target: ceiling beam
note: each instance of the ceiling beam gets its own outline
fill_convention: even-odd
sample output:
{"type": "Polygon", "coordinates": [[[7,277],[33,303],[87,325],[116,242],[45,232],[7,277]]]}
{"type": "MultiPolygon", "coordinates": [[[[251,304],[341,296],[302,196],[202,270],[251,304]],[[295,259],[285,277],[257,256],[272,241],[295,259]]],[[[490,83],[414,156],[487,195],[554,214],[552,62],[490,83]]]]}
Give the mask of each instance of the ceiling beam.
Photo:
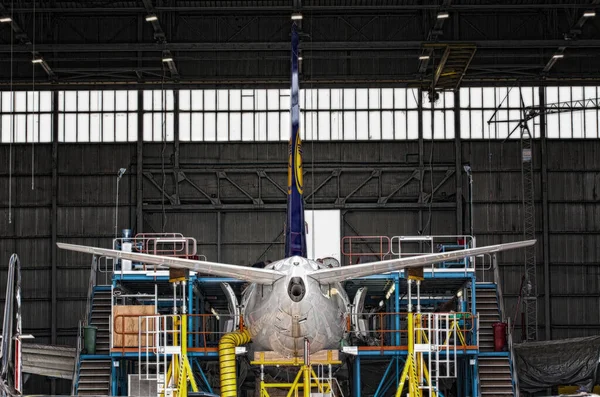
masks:
{"type": "MultiPolygon", "coordinates": [[[[190,42],[188,43],[108,43],[64,44],[44,43],[36,44],[36,49],[42,52],[82,53],[89,52],[118,52],[159,51],[167,50],[174,51],[190,51],[199,52],[212,51],[216,52],[233,51],[289,51],[289,43],[282,42],[190,42]]],[[[562,46],[566,48],[600,48],[600,39],[570,41],[556,40],[491,40],[461,41],[439,41],[440,48],[450,45],[463,44],[467,43],[477,46],[478,50],[487,49],[499,49],[556,48],[562,46]]],[[[424,41],[375,41],[341,42],[312,42],[308,41],[303,43],[304,50],[325,51],[346,51],[350,50],[363,51],[376,51],[421,50],[424,41]]],[[[14,52],[32,52],[32,44],[25,44],[14,48],[14,52]]],[[[3,44],[0,48],[0,53],[10,53],[11,45],[3,44]]]]}
{"type": "MultiPolygon", "coordinates": [[[[11,18],[10,24],[15,38],[21,46],[28,48],[27,52],[31,52],[33,59],[40,60],[39,63],[46,73],[49,79],[53,81],[57,79],[56,75],[38,51],[34,50],[33,44],[31,40],[27,34],[14,19],[14,9],[11,13],[0,1],[0,16],[10,16],[11,18]]],[[[18,52],[15,47],[13,47],[13,52],[18,52]]]]}
{"type": "MultiPolygon", "coordinates": [[[[146,19],[149,16],[154,16],[155,18],[148,22],[152,24],[154,31],[154,38],[157,44],[164,46],[167,44],[166,36],[162,27],[155,8],[154,7],[151,0],[142,0],[146,13],[146,19]]],[[[165,48],[162,52],[161,60],[169,69],[172,78],[177,81],[180,77],[172,52],[169,49],[165,48]]]]}
{"type": "MultiPolygon", "coordinates": [[[[564,36],[565,41],[577,40],[581,32],[581,30],[585,23],[592,18],[584,16],[585,11],[594,10],[600,4],[600,0],[593,0],[584,10],[575,24],[571,28],[568,33],[565,33],[564,36]]],[[[554,54],[553,54],[544,67],[541,74],[546,74],[550,71],[557,61],[563,57],[567,46],[560,46],[554,54]]]]}

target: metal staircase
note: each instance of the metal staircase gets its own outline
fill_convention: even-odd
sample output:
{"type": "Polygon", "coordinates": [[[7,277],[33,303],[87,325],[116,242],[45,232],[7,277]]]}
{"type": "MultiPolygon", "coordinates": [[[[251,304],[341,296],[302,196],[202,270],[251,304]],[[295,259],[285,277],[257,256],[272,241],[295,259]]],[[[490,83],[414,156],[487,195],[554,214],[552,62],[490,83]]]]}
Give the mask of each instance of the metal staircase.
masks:
{"type": "Polygon", "coordinates": [[[438,66],[437,67],[434,74],[431,88],[435,90],[457,90],[473,58],[476,51],[476,47],[468,44],[462,44],[458,45],[447,45],[438,66]]]}
{"type": "Polygon", "coordinates": [[[109,359],[103,360],[85,359],[81,361],[78,376],[78,380],[77,395],[109,396],[110,392],[111,360],[109,359]]]}
{"type": "Polygon", "coordinates": [[[94,286],[92,295],[88,324],[97,328],[96,339],[96,353],[92,355],[87,352],[83,351],[79,364],[75,390],[77,395],[109,396],[111,391],[111,368],[112,362],[109,357],[110,353],[110,333],[109,333],[111,310],[111,286],[94,286]]]}
{"type": "Polygon", "coordinates": [[[94,286],[94,293],[89,321],[89,325],[97,327],[96,344],[96,355],[106,355],[110,354],[110,335],[109,331],[111,311],[111,286],[94,286]]]}
{"type": "Polygon", "coordinates": [[[515,395],[512,374],[511,365],[508,353],[498,352],[494,352],[494,337],[493,324],[501,321],[501,308],[499,304],[499,297],[496,284],[490,283],[478,283],[476,286],[476,310],[479,316],[479,349],[480,353],[478,361],[480,394],[482,396],[511,396],[515,395]]]}

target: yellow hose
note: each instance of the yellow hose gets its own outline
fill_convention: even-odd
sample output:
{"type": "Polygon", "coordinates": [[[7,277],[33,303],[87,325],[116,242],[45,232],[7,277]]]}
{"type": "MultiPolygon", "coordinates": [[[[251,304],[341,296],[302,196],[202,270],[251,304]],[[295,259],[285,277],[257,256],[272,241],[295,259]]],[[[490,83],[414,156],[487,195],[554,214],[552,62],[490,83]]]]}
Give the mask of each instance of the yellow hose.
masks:
{"type": "Polygon", "coordinates": [[[225,334],[220,340],[219,345],[220,385],[221,383],[221,397],[237,397],[237,387],[236,364],[235,347],[243,345],[250,342],[250,333],[246,330],[225,334]]]}

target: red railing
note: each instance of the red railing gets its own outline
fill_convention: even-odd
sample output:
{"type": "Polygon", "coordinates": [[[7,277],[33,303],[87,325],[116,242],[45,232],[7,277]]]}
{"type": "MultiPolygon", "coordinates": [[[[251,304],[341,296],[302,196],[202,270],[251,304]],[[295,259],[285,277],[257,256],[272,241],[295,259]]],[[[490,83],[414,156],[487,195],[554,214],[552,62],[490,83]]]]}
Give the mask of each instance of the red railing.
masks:
{"type": "Polygon", "coordinates": [[[385,236],[344,236],[341,241],[341,249],[342,255],[348,259],[348,266],[357,263],[361,263],[361,258],[371,257],[376,256],[378,260],[383,260],[385,256],[390,254],[391,250],[391,241],[389,237],[385,236]],[[377,247],[374,251],[372,248],[377,247]]]}

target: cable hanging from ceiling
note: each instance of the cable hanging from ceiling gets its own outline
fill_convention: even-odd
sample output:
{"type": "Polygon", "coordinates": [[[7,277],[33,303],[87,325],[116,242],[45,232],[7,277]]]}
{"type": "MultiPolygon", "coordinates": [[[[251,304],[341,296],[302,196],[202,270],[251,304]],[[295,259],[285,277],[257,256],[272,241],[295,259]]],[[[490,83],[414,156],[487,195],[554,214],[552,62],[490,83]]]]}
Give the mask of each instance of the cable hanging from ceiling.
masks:
{"type": "MultiPolygon", "coordinates": [[[[15,120],[14,109],[13,74],[14,46],[14,36],[11,31],[10,51],[10,114],[9,118],[10,122],[9,153],[9,184],[8,188],[9,194],[8,223],[12,224],[12,145],[14,137],[14,124],[15,120]]],[[[14,0],[11,0],[11,29],[12,31],[12,24],[14,20],[14,0]]]]}
{"type": "Polygon", "coordinates": [[[40,96],[38,93],[36,101],[35,82],[35,68],[36,64],[34,62],[36,55],[35,47],[36,33],[36,1],[34,0],[33,3],[33,27],[32,50],[32,95],[31,95],[33,103],[32,109],[33,113],[31,129],[32,133],[31,134],[32,149],[31,158],[31,190],[35,190],[35,143],[36,137],[39,137],[40,126],[39,121],[39,102],[40,96]]]}

